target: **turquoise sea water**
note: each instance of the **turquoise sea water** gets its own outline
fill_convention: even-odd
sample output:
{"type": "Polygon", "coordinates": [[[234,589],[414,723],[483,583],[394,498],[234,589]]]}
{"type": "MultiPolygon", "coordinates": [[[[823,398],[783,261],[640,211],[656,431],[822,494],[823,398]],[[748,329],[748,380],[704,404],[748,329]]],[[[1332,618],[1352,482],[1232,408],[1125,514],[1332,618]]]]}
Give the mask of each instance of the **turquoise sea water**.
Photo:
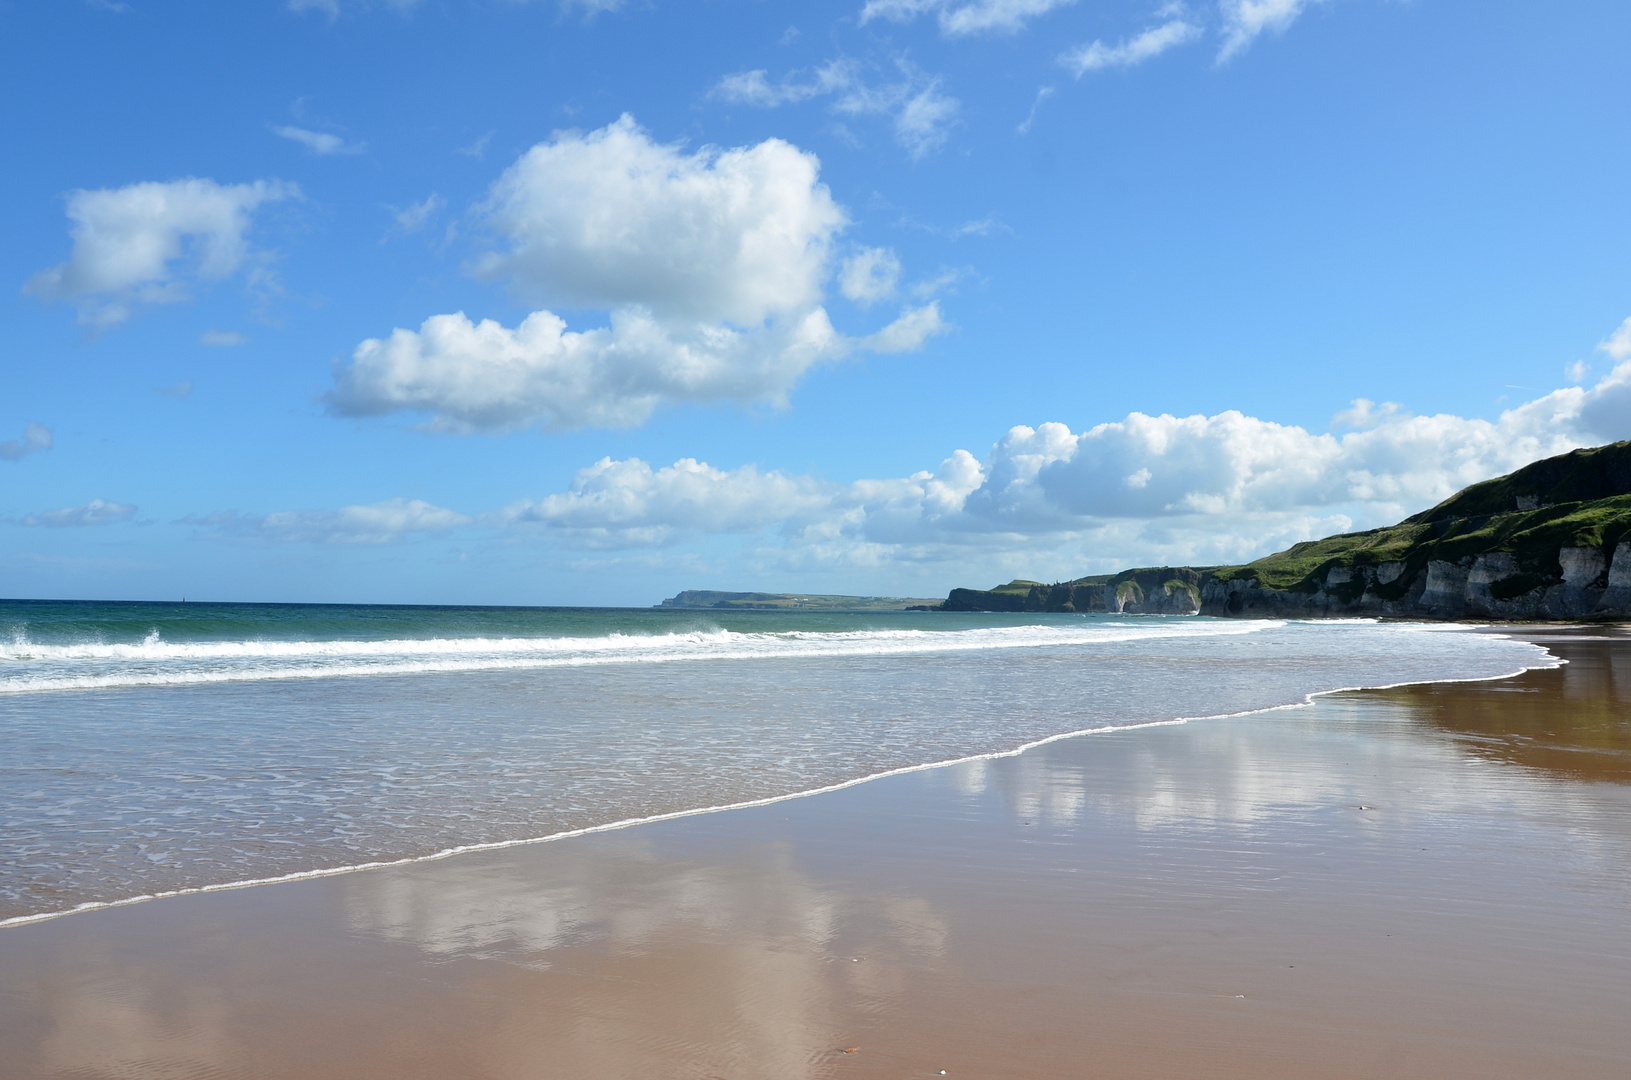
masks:
{"type": "Polygon", "coordinates": [[[1488,678],[1551,662],[1536,646],[1437,626],[1064,615],[878,614],[288,605],[0,602],[0,921],[160,893],[433,855],[460,846],[529,840],[611,823],[794,794],[906,768],[1013,749],[1065,733],[1234,713],[1300,702],[1319,690],[1454,678],[1488,678]]]}

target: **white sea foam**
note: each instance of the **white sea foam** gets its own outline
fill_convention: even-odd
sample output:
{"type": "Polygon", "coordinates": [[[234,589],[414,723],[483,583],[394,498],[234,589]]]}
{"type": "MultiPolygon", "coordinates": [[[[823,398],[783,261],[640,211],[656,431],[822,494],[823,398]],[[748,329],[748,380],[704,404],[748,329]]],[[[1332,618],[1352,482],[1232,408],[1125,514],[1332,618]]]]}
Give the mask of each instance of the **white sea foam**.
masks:
{"type": "Polygon", "coordinates": [[[1143,640],[1235,636],[1257,633],[1285,625],[1279,622],[1219,623],[1188,620],[1130,621],[1075,625],[1037,625],[940,631],[897,629],[871,631],[747,633],[718,629],[662,634],[609,634],[595,637],[457,638],[366,640],[262,640],[165,642],[155,630],[139,643],[78,642],[60,645],[34,642],[20,634],[0,646],[0,693],[25,693],[75,689],[202,684],[217,682],[528,669],[622,663],[888,656],[1106,644],[1143,640]]]}

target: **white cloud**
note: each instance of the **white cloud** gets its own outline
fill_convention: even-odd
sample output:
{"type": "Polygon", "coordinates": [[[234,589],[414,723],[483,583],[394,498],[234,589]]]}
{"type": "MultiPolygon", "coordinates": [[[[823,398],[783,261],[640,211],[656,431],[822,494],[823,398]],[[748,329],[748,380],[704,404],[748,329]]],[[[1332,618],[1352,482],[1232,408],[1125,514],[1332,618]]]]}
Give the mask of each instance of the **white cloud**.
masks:
{"type": "Polygon", "coordinates": [[[27,526],[62,527],[78,527],[102,525],[128,520],[137,512],[137,506],[98,499],[93,499],[87,505],[42,512],[26,516],[22,523],[27,526]]]}
{"type": "Polygon", "coordinates": [[[821,97],[832,97],[832,110],[841,114],[886,116],[892,118],[896,139],[915,161],[943,146],[960,111],[960,101],[942,92],[942,80],[925,74],[904,59],[897,61],[898,80],[869,83],[857,62],[840,57],[814,70],[808,79],[801,79],[798,71],[773,84],[762,68],[723,77],[709,93],[712,98],[769,109],[821,97]]]}
{"type": "Polygon", "coordinates": [[[1198,39],[1202,32],[1199,27],[1180,19],[1174,19],[1113,46],[1108,46],[1098,39],[1081,48],[1060,57],[1060,63],[1079,77],[1088,72],[1115,67],[1125,68],[1137,65],[1170,49],[1198,39]]]}
{"type": "Polygon", "coordinates": [[[199,343],[209,347],[237,347],[249,343],[251,339],[245,334],[235,331],[224,331],[209,329],[200,334],[199,343]]]}
{"type": "Polygon", "coordinates": [[[317,132],[294,126],[287,125],[274,128],[272,133],[300,144],[312,153],[321,156],[361,154],[365,149],[363,145],[347,143],[340,137],[331,133],[317,132]]]}
{"type": "Polygon", "coordinates": [[[710,147],[691,154],[655,143],[626,116],[598,132],[565,132],[529,151],[498,180],[485,207],[489,224],[507,246],[475,263],[478,276],[506,280],[515,294],[540,304],[609,311],[609,325],[575,332],[552,310],[537,310],[512,330],[488,319],[475,323],[462,313],[432,316],[416,331],[397,329],[387,338],[364,341],[338,370],[329,405],[341,415],[381,415],[400,411],[425,412],[442,431],[499,429],[533,423],[556,429],[639,424],[665,401],[779,402],[810,366],[863,348],[884,351],[916,348],[941,326],[936,305],[904,310],[894,325],[866,338],[849,338],[835,331],[822,304],[834,240],[848,219],[819,180],[817,159],[780,139],[724,152],[710,147]]]}
{"type": "Polygon", "coordinates": [[[30,454],[51,449],[53,445],[53,433],[48,427],[37,422],[28,422],[25,427],[20,439],[0,441],[0,460],[13,461],[20,460],[30,454]]]}
{"type": "Polygon", "coordinates": [[[568,491],[510,507],[501,521],[555,533],[564,543],[603,548],[661,546],[723,534],[748,534],[748,556],[773,569],[925,565],[968,568],[1009,566],[1019,573],[1071,575],[1138,565],[1245,561],[1310,537],[1391,523],[1471,484],[1570,449],[1631,436],[1631,361],[1593,387],[1560,389],[1487,421],[1450,415],[1414,416],[1397,407],[1357,401],[1347,415],[1358,430],[1328,435],[1230,412],[1182,417],[1136,414],[1077,433],[1060,423],[1013,427],[982,459],[958,449],[936,469],[901,478],[837,483],[746,466],[726,471],[689,458],[658,470],[637,459],[604,459],[581,473],[568,491]]]}
{"type": "Polygon", "coordinates": [[[640,459],[615,461],[608,457],[579,472],[568,491],[535,501],[522,500],[503,511],[501,520],[510,525],[540,525],[568,532],[592,546],[660,545],[684,536],[750,532],[807,512],[823,510],[832,500],[824,485],[808,477],[790,477],[777,472],[761,473],[751,465],[727,472],[689,458],[656,470],[640,459]]]}
{"type": "Polygon", "coordinates": [[[161,396],[170,397],[178,399],[185,399],[190,397],[195,385],[189,380],[184,380],[167,387],[155,388],[155,393],[161,396]]]}
{"type": "Polygon", "coordinates": [[[1401,412],[1402,406],[1394,402],[1385,402],[1380,406],[1369,399],[1357,398],[1352,401],[1349,409],[1338,412],[1332,419],[1332,426],[1365,429],[1371,428],[1401,412]]]}
{"type": "Polygon", "coordinates": [[[481,277],[508,279],[517,295],[536,302],[603,308],[639,305],[661,315],[748,325],[807,309],[820,299],[821,277],[833,238],[848,218],[819,179],[817,158],[779,139],[727,151],[706,148],[693,154],[653,142],[628,115],[589,135],[569,131],[528,151],[495,184],[487,206],[489,223],[507,242],[508,250],[487,256],[475,266],[481,277]]]}
{"type": "Polygon", "coordinates": [[[1057,8],[1072,4],[1074,0],[951,0],[868,0],[861,13],[859,22],[863,25],[876,18],[899,22],[908,22],[923,14],[936,13],[942,33],[948,36],[963,36],[984,33],[1013,33],[1025,27],[1028,22],[1057,8]]]}
{"type": "Polygon", "coordinates": [[[1628,318],[1615,330],[1612,335],[1598,346],[1599,350],[1605,353],[1616,362],[1624,361],[1631,358],[1631,318],[1628,318]]]}
{"type": "Polygon", "coordinates": [[[67,210],[74,247],[69,260],[33,276],[24,290],[48,300],[72,300],[79,304],[81,323],[103,328],[128,319],[133,305],[177,302],[188,298],[188,279],[218,281],[233,275],[252,254],[245,236],[255,210],[263,204],[299,196],[295,185],[263,180],[248,184],[221,185],[210,179],[190,178],[165,183],[147,182],[116,189],[78,190],[69,195],[67,210]]]}
{"type": "Polygon", "coordinates": [[[895,293],[901,269],[900,260],[891,249],[877,248],[864,248],[845,261],[839,276],[840,290],[845,297],[865,307],[892,297],[895,293]]]}
{"type": "Polygon", "coordinates": [[[470,517],[415,499],[396,498],[372,504],[347,506],[336,510],[295,510],[256,515],[225,511],[203,517],[182,518],[182,523],[198,526],[205,535],[223,539],[353,545],[375,545],[393,542],[412,534],[441,533],[472,523],[470,517]]]}
{"type": "Polygon", "coordinates": [[[1218,55],[1218,63],[1225,63],[1246,49],[1263,32],[1282,33],[1310,6],[1324,0],[1221,0],[1220,7],[1223,20],[1224,43],[1218,55]]]}
{"type": "Polygon", "coordinates": [[[921,348],[929,339],[950,329],[942,319],[937,302],[905,310],[890,324],[858,341],[859,347],[876,353],[893,353],[912,352],[921,348]]]}

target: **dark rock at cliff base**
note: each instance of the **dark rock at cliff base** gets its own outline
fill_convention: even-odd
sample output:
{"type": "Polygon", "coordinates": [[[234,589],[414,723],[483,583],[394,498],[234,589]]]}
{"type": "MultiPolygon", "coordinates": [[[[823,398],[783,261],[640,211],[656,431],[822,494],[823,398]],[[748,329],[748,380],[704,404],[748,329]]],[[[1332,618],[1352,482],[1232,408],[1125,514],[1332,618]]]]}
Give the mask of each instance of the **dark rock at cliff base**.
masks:
{"type": "Polygon", "coordinates": [[[1511,474],[1470,486],[1442,503],[1393,526],[1306,542],[1240,567],[1148,568],[1054,584],[1018,581],[990,590],[954,589],[942,607],[947,610],[1022,611],[1094,611],[1258,617],[1387,616],[1450,619],[1631,619],[1631,442],[1621,442],[1541,460],[1511,474]]]}

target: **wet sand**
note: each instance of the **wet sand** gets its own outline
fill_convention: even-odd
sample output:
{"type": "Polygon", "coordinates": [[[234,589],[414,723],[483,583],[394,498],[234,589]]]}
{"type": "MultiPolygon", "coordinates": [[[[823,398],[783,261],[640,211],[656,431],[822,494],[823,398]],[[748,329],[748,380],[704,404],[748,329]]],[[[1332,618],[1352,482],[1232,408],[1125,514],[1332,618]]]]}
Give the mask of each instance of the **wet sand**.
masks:
{"type": "Polygon", "coordinates": [[[1069,739],[1014,757],[898,776],[819,796],[555,842],[334,877],[155,901],[0,930],[0,1077],[926,1077],[1626,1077],[1631,1067],[1631,638],[1601,629],[1535,635],[1571,663],[1500,682],[1340,694],[1298,710],[1069,739]]]}

